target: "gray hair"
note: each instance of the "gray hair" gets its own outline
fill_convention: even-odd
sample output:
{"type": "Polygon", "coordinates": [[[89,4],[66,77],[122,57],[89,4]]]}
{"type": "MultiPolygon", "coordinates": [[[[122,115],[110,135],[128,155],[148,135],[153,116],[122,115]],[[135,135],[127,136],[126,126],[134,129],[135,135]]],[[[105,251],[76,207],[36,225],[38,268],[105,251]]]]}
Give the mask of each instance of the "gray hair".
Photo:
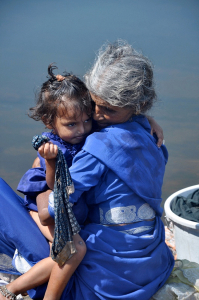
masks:
{"type": "Polygon", "coordinates": [[[92,93],[107,102],[111,105],[121,107],[129,106],[135,109],[135,114],[143,113],[150,109],[156,99],[156,94],[153,81],[153,71],[151,62],[143,55],[132,48],[126,41],[119,40],[112,44],[108,43],[101,47],[95,62],[93,66],[85,76],[85,80],[87,87],[90,91],[92,93]]]}

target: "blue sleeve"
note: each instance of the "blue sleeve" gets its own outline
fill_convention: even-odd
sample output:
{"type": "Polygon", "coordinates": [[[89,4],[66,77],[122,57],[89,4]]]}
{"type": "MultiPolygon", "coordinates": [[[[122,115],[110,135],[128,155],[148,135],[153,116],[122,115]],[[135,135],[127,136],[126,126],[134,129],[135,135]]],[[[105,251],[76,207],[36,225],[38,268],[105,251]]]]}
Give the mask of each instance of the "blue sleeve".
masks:
{"type": "Polygon", "coordinates": [[[38,194],[45,191],[49,189],[46,182],[46,176],[45,172],[43,168],[33,168],[29,170],[23,175],[23,176],[20,181],[17,188],[18,191],[24,194],[24,204],[27,208],[31,210],[38,211],[36,203],[36,198],[38,194]]]}
{"type": "Polygon", "coordinates": [[[38,194],[40,192],[47,191],[45,190],[49,189],[46,182],[46,175],[44,170],[42,169],[44,168],[32,168],[25,173],[21,179],[18,185],[17,190],[25,195],[29,195],[33,196],[38,194]]]}
{"type": "Polygon", "coordinates": [[[83,150],[77,154],[73,160],[73,163],[70,169],[71,176],[75,187],[75,192],[71,195],[70,196],[70,202],[75,203],[79,199],[83,192],[87,191],[92,187],[96,186],[107,167],[103,164],[96,158],[83,150]]]}

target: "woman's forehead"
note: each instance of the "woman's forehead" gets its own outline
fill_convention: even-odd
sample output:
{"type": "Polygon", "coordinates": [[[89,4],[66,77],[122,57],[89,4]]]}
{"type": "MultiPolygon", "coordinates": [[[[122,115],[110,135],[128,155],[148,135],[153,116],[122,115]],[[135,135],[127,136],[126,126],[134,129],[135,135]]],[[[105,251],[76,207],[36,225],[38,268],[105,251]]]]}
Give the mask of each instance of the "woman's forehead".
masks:
{"type": "Polygon", "coordinates": [[[91,97],[93,101],[94,101],[97,106],[99,106],[109,108],[116,111],[120,111],[121,109],[122,108],[118,106],[114,106],[110,104],[106,101],[95,95],[90,92],[91,97]]]}
{"type": "Polygon", "coordinates": [[[95,103],[95,104],[99,106],[112,107],[112,105],[111,105],[107,102],[99,97],[95,95],[90,92],[90,94],[92,99],[95,103]]]}

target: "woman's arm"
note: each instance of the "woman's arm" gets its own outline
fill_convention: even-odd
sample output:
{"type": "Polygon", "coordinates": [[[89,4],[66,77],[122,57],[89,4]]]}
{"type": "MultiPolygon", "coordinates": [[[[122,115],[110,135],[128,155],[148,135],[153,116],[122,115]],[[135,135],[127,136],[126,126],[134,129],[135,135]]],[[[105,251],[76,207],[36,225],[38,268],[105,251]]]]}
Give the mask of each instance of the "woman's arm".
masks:
{"type": "Polygon", "coordinates": [[[163,130],[159,124],[151,117],[147,115],[146,116],[151,126],[151,134],[152,136],[154,132],[156,134],[158,139],[157,146],[160,147],[163,143],[164,137],[163,130]]]}

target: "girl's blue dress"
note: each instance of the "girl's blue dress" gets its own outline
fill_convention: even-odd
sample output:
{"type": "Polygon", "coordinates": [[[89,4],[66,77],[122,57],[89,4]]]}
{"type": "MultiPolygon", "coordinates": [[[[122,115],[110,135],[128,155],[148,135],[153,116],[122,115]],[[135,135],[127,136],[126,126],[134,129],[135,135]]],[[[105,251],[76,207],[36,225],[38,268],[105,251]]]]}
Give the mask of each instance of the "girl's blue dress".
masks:
{"type": "MultiPolygon", "coordinates": [[[[100,300],[118,299],[120,300],[137,299],[148,300],[163,285],[171,273],[174,263],[173,256],[165,243],[164,226],[161,220],[162,209],[160,205],[161,201],[161,190],[165,168],[168,156],[165,146],[158,148],[155,140],[150,134],[150,126],[146,118],[142,116],[137,116],[130,122],[111,126],[93,134],[88,137],[82,151],[77,154],[70,169],[76,192],[70,196],[70,201],[75,204],[83,193],[88,207],[88,214],[87,221],[80,233],[87,245],[87,253],[83,260],[65,289],[61,299],[70,300],[100,300]],[[123,226],[117,224],[128,224],[123,226]]],[[[36,298],[42,297],[42,287],[30,292],[30,296],[36,298]]],[[[46,253],[43,251],[41,255],[45,258],[46,253]]],[[[35,230],[35,240],[37,235],[35,230]]]]}

